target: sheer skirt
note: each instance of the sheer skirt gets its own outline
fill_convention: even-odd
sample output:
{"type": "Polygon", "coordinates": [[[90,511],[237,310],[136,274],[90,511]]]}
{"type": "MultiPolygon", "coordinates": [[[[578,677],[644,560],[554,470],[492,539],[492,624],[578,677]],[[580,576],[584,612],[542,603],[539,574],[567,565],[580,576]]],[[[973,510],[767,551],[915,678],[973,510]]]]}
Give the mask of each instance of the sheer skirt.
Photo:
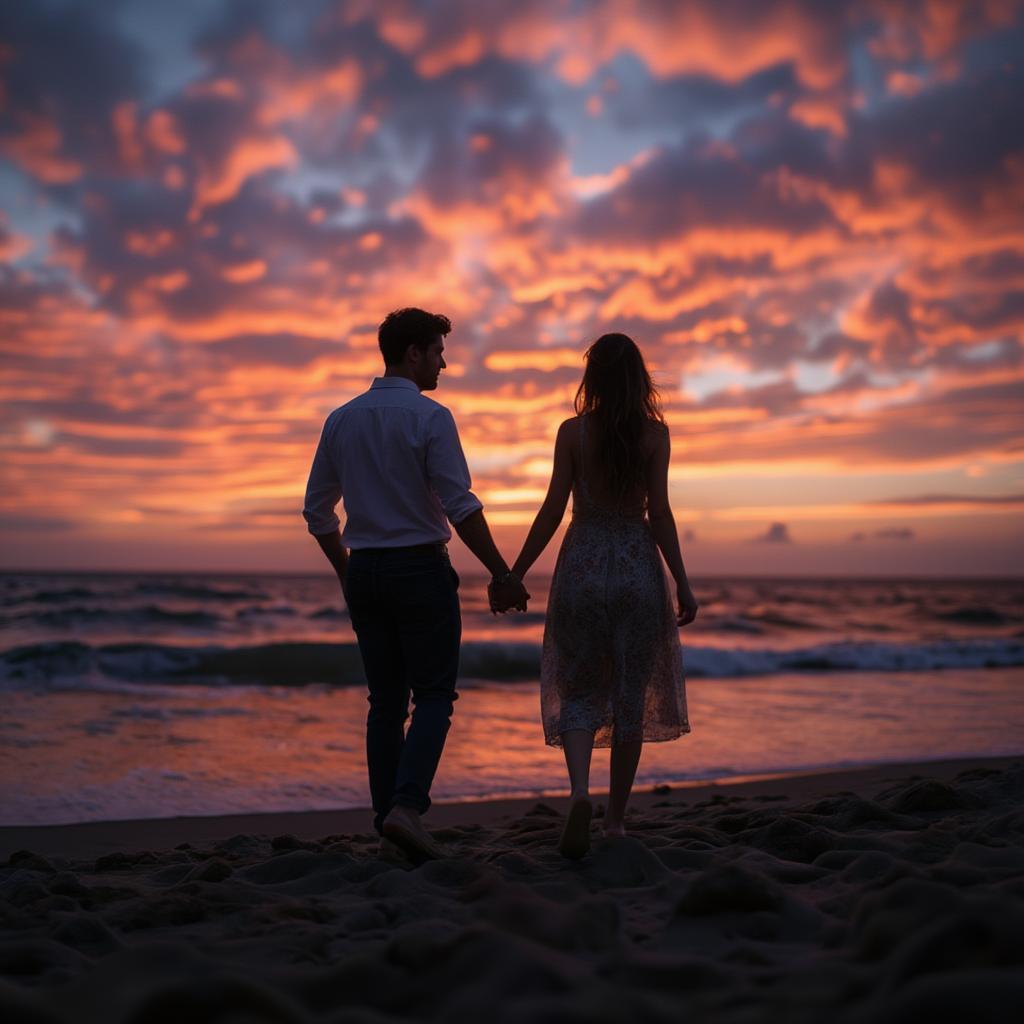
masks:
{"type": "Polygon", "coordinates": [[[649,523],[643,517],[626,517],[592,507],[583,509],[577,499],[572,520],[559,553],[551,587],[544,633],[541,675],[542,717],[546,743],[561,746],[561,733],[571,729],[593,730],[597,747],[642,740],[647,742],[670,740],[690,731],[687,715],[683,661],[671,594],[649,523]]]}

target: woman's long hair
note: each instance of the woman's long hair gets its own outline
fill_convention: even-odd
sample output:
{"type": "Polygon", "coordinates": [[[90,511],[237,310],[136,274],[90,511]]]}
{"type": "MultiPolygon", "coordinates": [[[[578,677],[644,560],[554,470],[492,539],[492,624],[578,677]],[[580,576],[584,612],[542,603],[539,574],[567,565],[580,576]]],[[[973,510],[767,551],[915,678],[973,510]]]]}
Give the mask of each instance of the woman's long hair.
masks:
{"type": "Polygon", "coordinates": [[[574,401],[576,415],[590,414],[598,429],[610,492],[618,501],[642,486],[645,478],[645,461],[642,456],[645,433],[651,421],[664,423],[657,392],[639,349],[632,339],[622,333],[609,333],[598,338],[585,353],[585,371],[574,401]]]}

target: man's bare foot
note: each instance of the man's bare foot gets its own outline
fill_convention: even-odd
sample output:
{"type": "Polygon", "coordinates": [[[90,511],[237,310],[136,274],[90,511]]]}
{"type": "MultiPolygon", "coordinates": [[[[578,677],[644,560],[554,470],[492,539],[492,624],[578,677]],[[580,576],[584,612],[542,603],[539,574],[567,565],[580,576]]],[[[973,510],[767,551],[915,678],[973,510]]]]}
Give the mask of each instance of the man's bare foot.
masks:
{"type": "Polygon", "coordinates": [[[620,824],[606,824],[603,827],[602,831],[605,838],[616,838],[625,837],[626,833],[624,825],[620,824]]]}
{"type": "Polygon", "coordinates": [[[581,796],[571,801],[558,847],[559,852],[564,858],[576,860],[581,859],[590,849],[590,825],[593,812],[593,807],[589,797],[581,796]]]}
{"type": "Polygon", "coordinates": [[[397,804],[388,814],[382,825],[383,835],[401,849],[414,864],[420,864],[428,860],[442,859],[445,853],[423,828],[418,811],[397,804]]]}
{"type": "Polygon", "coordinates": [[[378,859],[391,863],[398,864],[408,865],[409,861],[404,852],[397,844],[385,836],[381,836],[378,851],[378,859]]]}

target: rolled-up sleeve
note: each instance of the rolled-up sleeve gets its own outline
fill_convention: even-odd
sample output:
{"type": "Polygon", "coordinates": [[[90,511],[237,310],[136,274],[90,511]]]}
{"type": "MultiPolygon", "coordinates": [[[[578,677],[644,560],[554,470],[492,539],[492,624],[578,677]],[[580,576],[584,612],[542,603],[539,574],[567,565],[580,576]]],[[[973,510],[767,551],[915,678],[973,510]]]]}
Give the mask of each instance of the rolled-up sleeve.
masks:
{"type": "Polygon", "coordinates": [[[441,406],[430,416],[426,449],[426,467],[429,484],[437,496],[448,520],[454,524],[460,523],[470,515],[484,506],[471,490],[471,479],[467,463],[462,449],[454,419],[449,411],[441,406]]]}
{"type": "Polygon", "coordinates": [[[309,532],[314,535],[330,534],[339,528],[340,521],[334,510],[342,496],[342,488],[335,465],[329,450],[329,428],[332,421],[328,420],[324,427],[315,453],[306,488],[303,513],[309,532]]]}

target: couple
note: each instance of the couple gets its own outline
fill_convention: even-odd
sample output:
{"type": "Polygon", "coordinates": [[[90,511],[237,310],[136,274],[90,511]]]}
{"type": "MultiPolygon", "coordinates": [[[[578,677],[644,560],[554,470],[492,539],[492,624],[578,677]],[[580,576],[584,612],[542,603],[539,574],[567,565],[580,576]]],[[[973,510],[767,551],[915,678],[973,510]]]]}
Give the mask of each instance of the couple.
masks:
{"type": "Polygon", "coordinates": [[[479,499],[475,496],[453,417],[447,409],[421,394],[436,389],[451,325],[447,317],[408,307],[389,314],[377,332],[386,370],[366,392],[328,415],[313,461],[302,511],[308,527],[339,577],[370,687],[366,748],[375,829],[417,862],[443,855],[421,823],[454,708],[461,633],[458,578],[447,557],[448,523],[492,576],[488,591],[492,611],[524,610],[530,596],[522,580],[560,524],[571,491],[574,511],[552,579],[543,644],[541,695],[545,740],[564,749],[572,793],[559,847],[564,856],[577,860],[589,850],[592,807],[588,791],[593,746],[611,746],[611,785],[603,832],[610,837],[624,835],[624,815],[644,740],[671,740],[689,731],[678,627],[693,621],[698,607],[686,578],[667,490],[669,438],[644,361],[636,345],[623,334],[605,334],[588,349],[574,416],[558,428],[550,489],[512,569],[495,547],[479,499]],[[657,549],[676,583],[677,606],[674,611],[657,549]],[[346,520],[343,534],[334,509],[343,500],[346,520]],[[410,694],[414,708],[407,731],[410,694]]]}

